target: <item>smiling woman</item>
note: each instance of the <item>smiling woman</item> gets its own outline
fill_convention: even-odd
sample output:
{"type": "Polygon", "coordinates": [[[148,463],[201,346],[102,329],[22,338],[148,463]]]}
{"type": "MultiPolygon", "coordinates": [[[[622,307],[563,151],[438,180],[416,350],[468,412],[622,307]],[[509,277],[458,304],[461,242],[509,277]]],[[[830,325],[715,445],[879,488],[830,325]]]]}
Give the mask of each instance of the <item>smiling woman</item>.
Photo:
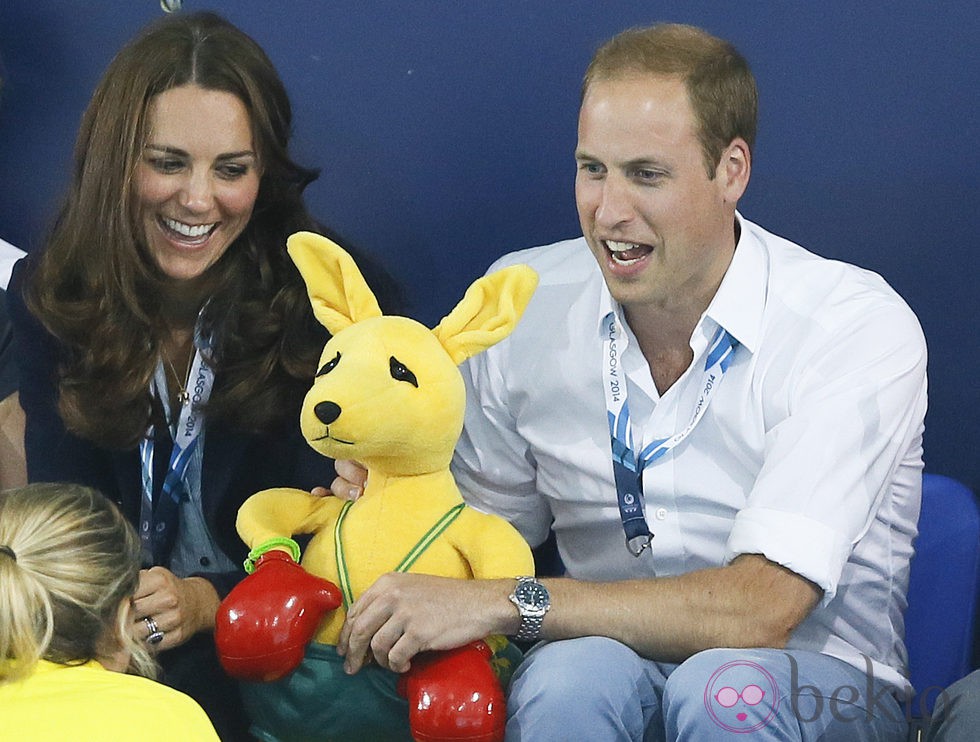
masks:
{"type": "MultiPolygon", "coordinates": [[[[307,489],[333,481],[333,462],[314,453],[301,438],[297,422],[302,399],[312,380],[326,334],[314,320],[302,281],[285,250],[286,237],[299,230],[323,231],[307,212],[301,193],[317,174],[294,163],[287,150],[292,114],[287,94],[270,60],[252,39],[213,13],[171,15],[152,25],[117,54],[97,87],[81,122],[69,192],[44,250],[21,261],[15,269],[9,300],[20,352],[21,400],[27,417],[26,450],[30,481],[71,481],[98,488],[116,502],[141,534],[142,566],[130,631],[159,654],[165,681],[195,697],[210,714],[223,739],[247,739],[237,692],[217,666],[211,635],[218,602],[242,576],[244,548],[233,528],[238,506],[253,492],[274,485],[307,489]]],[[[391,294],[391,280],[360,257],[384,303],[391,294]]]]}
{"type": "Polygon", "coordinates": [[[197,279],[219,260],[248,224],[258,195],[261,172],[254,149],[248,112],[239,98],[228,92],[203,89],[193,83],[168,90],[156,96],[148,109],[149,136],[137,168],[137,191],[145,243],[150,256],[162,273],[176,280],[197,279]]]}

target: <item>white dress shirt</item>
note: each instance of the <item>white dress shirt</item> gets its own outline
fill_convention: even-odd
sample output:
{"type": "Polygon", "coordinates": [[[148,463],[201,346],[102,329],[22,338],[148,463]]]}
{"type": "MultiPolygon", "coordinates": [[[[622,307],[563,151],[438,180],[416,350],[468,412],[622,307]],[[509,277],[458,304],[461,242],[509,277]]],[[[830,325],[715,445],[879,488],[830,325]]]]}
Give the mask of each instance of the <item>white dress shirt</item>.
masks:
{"type": "Polygon", "coordinates": [[[610,311],[622,312],[609,295],[594,257],[582,238],[509,254],[490,269],[525,262],[539,272],[540,285],[513,335],[465,364],[468,401],[465,426],[452,467],[468,503],[508,518],[534,546],[554,528],[568,576],[594,581],[672,575],[725,564],[738,554],[759,553],[819,585],[824,599],[791,637],[790,648],[826,652],[864,669],[869,656],[877,678],[901,687],[906,670],[903,613],[921,490],[923,420],[926,407],[926,349],[920,326],[908,306],[878,275],[844,263],[823,259],[739,217],[741,232],[733,259],[717,293],[692,334],[693,364],[661,397],[629,327],[621,365],[626,374],[636,449],[687,426],[703,386],[704,351],[721,326],[739,342],[732,362],[699,423],[683,442],[644,470],[645,517],[654,535],[652,549],[637,558],[627,552],[614,484],[602,373],[601,319],[610,311]]]}

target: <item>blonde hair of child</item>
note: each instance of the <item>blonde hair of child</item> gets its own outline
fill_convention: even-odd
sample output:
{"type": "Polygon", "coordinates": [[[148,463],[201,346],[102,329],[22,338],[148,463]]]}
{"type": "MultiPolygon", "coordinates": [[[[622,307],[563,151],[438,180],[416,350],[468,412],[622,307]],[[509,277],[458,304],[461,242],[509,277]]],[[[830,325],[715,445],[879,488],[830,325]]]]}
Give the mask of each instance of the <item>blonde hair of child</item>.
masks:
{"type": "Polygon", "coordinates": [[[30,676],[40,658],[65,665],[81,664],[124,648],[130,655],[129,672],[155,678],[157,666],[144,645],[130,636],[130,610],[120,610],[120,604],[134,595],[139,580],[140,544],[135,531],[112,502],[91,488],[70,484],[34,484],[0,493],[0,683],[11,682],[30,676]]]}

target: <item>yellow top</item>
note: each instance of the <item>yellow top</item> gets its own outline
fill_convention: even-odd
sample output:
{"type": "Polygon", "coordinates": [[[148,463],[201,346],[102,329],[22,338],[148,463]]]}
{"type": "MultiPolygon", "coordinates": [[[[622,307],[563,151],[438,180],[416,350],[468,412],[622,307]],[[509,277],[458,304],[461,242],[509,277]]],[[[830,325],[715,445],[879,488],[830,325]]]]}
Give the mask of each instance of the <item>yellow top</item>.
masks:
{"type": "Polygon", "coordinates": [[[32,675],[21,682],[0,684],[0,740],[31,740],[87,742],[115,742],[121,740],[139,740],[143,742],[218,742],[219,738],[204,711],[189,696],[149,679],[106,670],[95,660],[82,665],[68,667],[41,660],[32,675]]]}

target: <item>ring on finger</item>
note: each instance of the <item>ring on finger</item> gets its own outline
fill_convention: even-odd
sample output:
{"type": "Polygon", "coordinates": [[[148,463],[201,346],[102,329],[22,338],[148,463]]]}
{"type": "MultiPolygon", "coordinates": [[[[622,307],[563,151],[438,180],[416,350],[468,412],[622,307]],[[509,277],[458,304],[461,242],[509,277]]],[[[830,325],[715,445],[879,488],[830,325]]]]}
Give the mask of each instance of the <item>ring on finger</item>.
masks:
{"type": "Polygon", "coordinates": [[[159,628],[156,622],[153,618],[148,616],[143,619],[149,633],[146,639],[147,642],[151,644],[158,644],[163,640],[165,633],[161,630],[159,628]]]}

